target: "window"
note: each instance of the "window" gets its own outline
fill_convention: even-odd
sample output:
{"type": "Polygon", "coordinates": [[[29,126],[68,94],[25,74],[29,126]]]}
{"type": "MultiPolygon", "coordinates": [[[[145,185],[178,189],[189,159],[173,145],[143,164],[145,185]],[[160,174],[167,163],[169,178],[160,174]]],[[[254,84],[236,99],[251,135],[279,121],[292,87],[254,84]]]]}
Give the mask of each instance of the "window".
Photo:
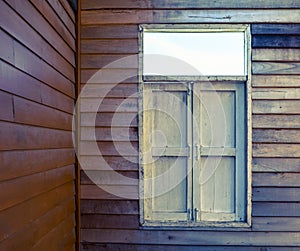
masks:
{"type": "Polygon", "coordinates": [[[249,110],[248,99],[249,77],[249,38],[247,26],[208,26],[204,27],[194,26],[161,26],[143,25],[141,29],[140,43],[141,47],[140,62],[140,91],[141,89],[139,126],[140,136],[140,169],[141,223],[146,226],[245,226],[250,224],[250,212],[249,147],[247,140],[250,132],[247,127],[249,110]]]}

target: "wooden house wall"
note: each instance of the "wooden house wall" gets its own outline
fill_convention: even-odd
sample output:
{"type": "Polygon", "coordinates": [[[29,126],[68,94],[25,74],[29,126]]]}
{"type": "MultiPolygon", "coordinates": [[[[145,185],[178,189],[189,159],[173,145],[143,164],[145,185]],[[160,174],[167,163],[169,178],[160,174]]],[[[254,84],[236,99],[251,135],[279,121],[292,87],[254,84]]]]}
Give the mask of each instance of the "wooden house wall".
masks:
{"type": "Polygon", "coordinates": [[[76,48],[75,15],[67,0],[6,0],[0,0],[0,194],[0,250],[74,250],[75,242],[75,158],[72,141],[72,118],[75,94],[75,54],[76,48]]]}
{"type": "MultiPolygon", "coordinates": [[[[243,1],[142,0],[124,0],[120,1],[110,0],[81,0],[81,82],[83,86],[94,73],[109,63],[128,55],[137,56],[126,68],[121,70],[133,75],[138,73],[138,23],[242,23],[251,24],[252,42],[252,157],[252,226],[248,229],[215,230],[207,231],[191,230],[142,230],[139,225],[138,182],[125,183],[120,184],[108,171],[101,170],[102,163],[97,155],[88,149],[93,145],[86,133],[81,134],[82,153],[82,157],[88,164],[88,168],[103,177],[97,181],[101,185],[110,186],[131,196],[131,199],[125,199],[106,192],[91,182],[84,172],[81,172],[81,233],[82,249],[91,251],[108,250],[180,250],[184,251],[217,250],[273,251],[300,250],[300,99],[300,2],[292,0],[243,1]]],[[[123,175],[138,178],[137,150],[138,144],[137,119],[131,120],[132,115],[138,112],[138,102],[136,96],[130,96],[138,91],[138,80],[134,77],[121,82],[106,95],[100,92],[89,97],[88,102],[90,107],[97,102],[97,98],[106,96],[96,118],[96,135],[98,147],[111,167],[123,175]],[[114,147],[116,140],[126,154],[122,157],[114,147]],[[118,139],[112,139],[110,132],[112,127],[120,133],[118,139]],[[127,105],[124,109],[116,111],[116,107],[126,98],[127,105]],[[120,137],[125,131],[129,122],[129,139],[120,137]],[[112,124],[112,118],[115,114],[118,119],[112,124]]],[[[92,130],[94,123],[88,105],[81,115],[81,125],[84,131],[92,130]]],[[[106,69],[109,74],[116,75],[120,73],[120,69],[106,69]]]]}

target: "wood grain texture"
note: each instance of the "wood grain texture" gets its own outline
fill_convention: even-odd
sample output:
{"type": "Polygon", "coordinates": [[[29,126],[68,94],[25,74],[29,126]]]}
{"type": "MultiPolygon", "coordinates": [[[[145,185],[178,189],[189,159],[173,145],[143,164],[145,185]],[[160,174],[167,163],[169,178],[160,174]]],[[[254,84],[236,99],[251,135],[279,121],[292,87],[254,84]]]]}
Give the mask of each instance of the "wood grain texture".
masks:
{"type": "Polygon", "coordinates": [[[280,35],[278,34],[287,35],[289,34],[296,35],[300,34],[300,25],[298,24],[254,24],[252,25],[251,26],[251,33],[255,35],[256,34],[269,34],[280,35]]]}
{"type": "Polygon", "coordinates": [[[299,217],[253,217],[253,225],[252,227],[254,231],[298,231],[299,221],[299,217]]]}
{"type": "Polygon", "coordinates": [[[254,158],[252,164],[252,170],[255,172],[296,172],[296,173],[300,172],[300,159],[298,158],[254,158]]]}
{"type": "Polygon", "coordinates": [[[275,129],[255,129],[251,132],[253,132],[252,137],[252,142],[255,143],[299,143],[300,141],[300,130],[295,130],[275,129]]]}
{"type": "Polygon", "coordinates": [[[252,52],[252,60],[255,61],[274,61],[279,62],[283,61],[298,62],[300,61],[300,50],[298,49],[267,49],[263,48],[261,49],[253,49],[252,52]]]}
{"type": "Polygon", "coordinates": [[[300,63],[295,63],[291,62],[287,63],[279,63],[261,62],[253,62],[252,67],[252,73],[255,74],[263,74],[278,75],[282,74],[299,75],[300,73],[300,63]]]}
{"type": "Polygon", "coordinates": [[[299,179],[300,174],[298,173],[254,173],[253,176],[253,186],[266,187],[299,187],[298,181],[299,179]]]}
{"type": "MultiPolygon", "coordinates": [[[[74,247],[75,211],[75,155],[72,142],[72,117],[75,93],[74,87],[75,77],[75,36],[75,24],[65,22],[65,8],[61,7],[61,16],[55,11],[60,8],[51,8],[57,5],[58,1],[54,0],[40,2],[36,0],[28,1],[1,1],[0,2],[0,108],[0,161],[2,166],[0,174],[1,199],[0,214],[0,250],[69,250],[74,247]]],[[[67,0],[63,0],[64,5],[68,6],[67,0]]]]}
{"type": "Polygon", "coordinates": [[[291,128],[299,129],[300,127],[300,116],[298,115],[287,115],[283,114],[281,115],[253,115],[252,118],[252,124],[253,128],[276,128],[280,129],[291,128]]]}
{"type": "Polygon", "coordinates": [[[112,214],[119,215],[138,215],[139,213],[138,201],[128,201],[130,200],[123,201],[119,201],[101,200],[103,201],[95,200],[82,200],[81,203],[81,213],[85,215],[90,215],[97,214],[108,215],[112,214]]]}
{"type": "Polygon", "coordinates": [[[255,48],[299,48],[300,46],[300,36],[292,35],[294,36],[282,35],[254,35],[252,39],[252,47],[255,48]]]}
{"type": "Polygon", "coordinates": [[[282,240],[282,233],[278,232],[237,232],[201,231],[165,231],[161,230],[155,231],[147,230],[143,231],[135,230],[116,230],[118,229],[98,230],[84,229],[82,232],[82,238],[88,242],[112,243],[111,242],[121,243],[152,244],[161,243],[161,245],[200,245],[198,244],[207,245],[235,245],[246,246],[250,244],[258,246],[262,245],[269,246],[295,246],[299,245],[298,233],[288,232],[284,234],[284,240],[282,240]]]}
{"type": "Polygon", "coordinates": [[[255,99],[273,100],[274,99],[276,100],[281,99],[294,100],[292,99],[299,100],[300,98],[300,88],[252,88],[252,98],[255,99]]]}
{"type": "Polygon", "coordinates": [[[252,86],[257,87],[300,87],[300,76],[294,75],[253,75],[252,78],[252,86]]]}
{"type": "Polygon", "coordinates": [[[114,26],[106,25],[85,26],[81,26],[81,38],[84,39],[110,39],[114,38],[125,39],[137,39],[138,37],[138,26],[136,25],[127,25],[124,24],[120,25],[112,25],[114,26]]]}
{"type": "Polygon", "coordinates": [[[300,112],[300,103],[296,100],[266,100],[254,100],[253,103],[253,114],[299,114],[300,112]]]}
{"type": "Polygon", "coordinates": [[[298,144],[253,144],[253,157],[300,157],[300,145],[298,144]]]}

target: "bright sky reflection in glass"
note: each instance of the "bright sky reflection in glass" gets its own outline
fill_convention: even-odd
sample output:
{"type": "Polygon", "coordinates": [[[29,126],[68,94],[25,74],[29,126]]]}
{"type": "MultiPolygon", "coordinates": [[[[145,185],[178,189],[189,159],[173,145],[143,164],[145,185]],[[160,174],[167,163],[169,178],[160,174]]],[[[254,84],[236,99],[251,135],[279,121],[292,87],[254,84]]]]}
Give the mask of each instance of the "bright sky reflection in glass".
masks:
{"type": "Polygon", "coordinates": [[[144,51],[143,70],[143,75],[194,75],[217,76],[241,76],[245,75],[245,40],[243,32],[205,32],[201,33],[157,32],[144,32],[143,47],[144,51]],[[150,56],[153,54],[175,57],[175,60],[165,57],[161,57],[150,56]]]}

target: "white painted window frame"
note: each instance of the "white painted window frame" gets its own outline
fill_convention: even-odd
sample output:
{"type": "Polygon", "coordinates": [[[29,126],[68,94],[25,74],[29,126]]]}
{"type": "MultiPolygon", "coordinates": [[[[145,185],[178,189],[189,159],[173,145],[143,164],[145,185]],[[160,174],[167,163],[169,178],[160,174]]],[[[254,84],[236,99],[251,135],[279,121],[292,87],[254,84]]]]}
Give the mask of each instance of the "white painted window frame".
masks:
{"type": "Polygon", "coordinates": [[[251,39],[250,26],[245,24],[179,24],[143,24],[139,26],[139,101],[139,158],[140,162],[139,169],[139,189],[140,199],[139,203],[140,209],[140,221],[141,227],[150,228],[157,228],[196,229],[216,229],[220,228],[230,230],[237,228],[247,230],[251,225],[252,203],[252,172],[251,168],[252,156],[252,143],[251,92],[251,39]],[[143,114],[142,112],[144,107],[143,100],[144,85],[148,82],[167,82],[174,81],[174,79],[181,81],[211,81],[215,82],[230,81],[244,81],[246,86],[245,90],[246,108],[245,115],[247,123],[246,126],[246,146],[245,167],[247,181],[245,185],[246,189],[246,208],[245,206],[246,217],[243,222],[236,221],[228,222],[209,222],[205,221],[193,222],[188,221],[184,222],[164,221],[157,220],[153,221],[149,221],[145,220],[145,215],[144,184],[144,180],[143,159],[143,114]],[[175,76],[143,76],[143,33],[148,31],[159,32],[159,31],[168,32],[228,32],[241,31],[245,33],[245,61],[246,70],[245,76],[177,76],[175,79],[175,76]]]}

